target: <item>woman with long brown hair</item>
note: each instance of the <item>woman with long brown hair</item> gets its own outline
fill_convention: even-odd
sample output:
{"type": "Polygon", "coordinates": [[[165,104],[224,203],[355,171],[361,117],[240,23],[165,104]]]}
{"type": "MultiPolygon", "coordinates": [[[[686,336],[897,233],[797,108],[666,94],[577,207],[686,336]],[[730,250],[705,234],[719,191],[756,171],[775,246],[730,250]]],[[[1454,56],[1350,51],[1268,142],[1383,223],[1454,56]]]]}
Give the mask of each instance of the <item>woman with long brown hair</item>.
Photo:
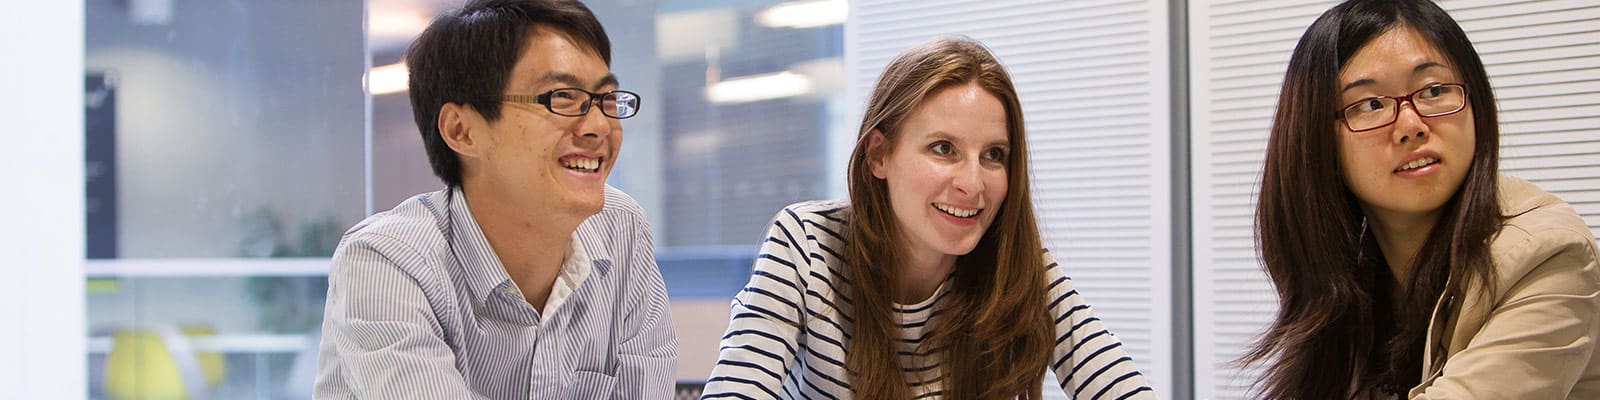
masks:
{"type": "Polygon", "coordinates": [[[1548,399],[1600,399],[1600,362],[1593,343],[1600,334],[1600,261],[1591,232],[1571,206],[1530,183],[1498,172],[1499,130],[1495,100],[1483,63],[1459,25],[1437,5],[1425,0],[1351,0],[1328,10],[1307,29],[1291,56],[1270,135],[1256,215],[1256,233],[1261,259],[1281,301],[1276,318],[1242,362],[1265,364],[1265,375],[1256,390],[1267,399],[1438,398],[1548,399]]]}
{"type": "Polygon", "coordinates": [[[1055,371],[1060,389],[1078,399],[1153,398],[1145,379],[1119,343],[1102,325],[1042,245],[1030,198],[1026,141],[1020,104],[1009,75],[986,48],[968,38],[937,40],[906,51],[888,64],[869,100],[849,168],[850,201],[809,201],[788,206],[774,218],[755,265],[750,284],[733,301],[732,320],[703,398],[1040,399],[1046,368],[1055,371]]]}

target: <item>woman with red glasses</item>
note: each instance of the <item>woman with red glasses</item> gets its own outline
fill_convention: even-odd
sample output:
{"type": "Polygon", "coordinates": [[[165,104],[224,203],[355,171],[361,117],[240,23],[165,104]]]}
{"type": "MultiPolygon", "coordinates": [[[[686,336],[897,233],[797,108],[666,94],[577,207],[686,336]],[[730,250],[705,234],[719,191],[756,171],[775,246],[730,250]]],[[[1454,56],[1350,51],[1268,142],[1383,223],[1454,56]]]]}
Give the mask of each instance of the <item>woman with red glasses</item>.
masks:
{"type": "Polygon", "coordinates": [[[1258,394],[1273,399],[1391,398],[1600,399],[1600,361],[1593,342],[1600,336],[1600,259],[1593,234],[1571,206],[1530,183],[1498,172],[1499,129],[1495,101],[1482,61],[1457,23],[1433,2],[1413,0],[1351,0],[1326,11],[1304,34],[1290,59],[1268,144],[1255,224],[1261,259],[1281,301],[1277,317],[1243,361],[1266,366],[1258,394]]]}

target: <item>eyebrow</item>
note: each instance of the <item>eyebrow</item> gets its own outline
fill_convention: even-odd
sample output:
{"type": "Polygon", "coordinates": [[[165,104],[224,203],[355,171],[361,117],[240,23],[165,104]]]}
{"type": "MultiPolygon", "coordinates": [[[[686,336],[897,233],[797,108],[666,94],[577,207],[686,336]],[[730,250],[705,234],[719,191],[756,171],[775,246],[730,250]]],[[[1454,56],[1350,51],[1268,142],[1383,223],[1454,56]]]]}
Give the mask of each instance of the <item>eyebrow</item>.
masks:
{"type": "MultiPolygon", "coordinates": [[[[1376,84],[1376,81],[1370,78],[1363,78],[1350,83],[1344,86],[1339,92],[1342,93],[1357,87],[1376,84]]],[[[1446,67],[1442,64],[1434,61],[1426,61],[1413,68],[1412,75],[1416,74],[1431,68],[1439,68],[1446,67]]]]}
{"type": "MultiPolygon", "coordinates": [[[[951,141],[961,141],[962,139],[951,133],[941,130],[937,130],[927,134],[931,137],[951,141]]],[[[1011,146],[1008,138],[997,140],[991,142],[986,146],[994,146],[1003,147],[1009,150],[1011,146]]]]}
{"type": "MultiPolygon", "coordinates": [[[[551,71],[540,78],[535,83],[540,84],[554,82],[572,85],[574,87],[582,88],[583,84],[582,80],[574,74],[561,71],[551,71]]],[[[592,86],[590,89],[597,90],[608,85],[618,85],[619,81],[614,74],[608,73],[592,86]]]]}

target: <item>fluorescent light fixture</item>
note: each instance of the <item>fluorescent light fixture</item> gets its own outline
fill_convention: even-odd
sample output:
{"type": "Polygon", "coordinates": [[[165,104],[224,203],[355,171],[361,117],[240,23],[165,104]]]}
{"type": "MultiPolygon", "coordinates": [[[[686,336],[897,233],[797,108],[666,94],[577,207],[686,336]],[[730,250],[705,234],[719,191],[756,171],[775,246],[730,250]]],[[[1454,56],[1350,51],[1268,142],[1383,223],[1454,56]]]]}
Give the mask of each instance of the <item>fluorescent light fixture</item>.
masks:
{"type": "Polygon", "coordinates": [[[776,73],[733,78],[717,82],[708,87],[706,94],[709,101],[721,104],[751,102],[798,96],[808,94],[812,89],[812,82],[810,78],[794,72],[785,71],[776,73]]]}
{"type": "Polygon", "coordinates": [[[758,13],[757,20],[762,26],[777,28],[810,28],[844,23],[848,13],[848,5],[846,0],[802,0],[783,3],[772,6],[758,13]]]}
{"type": "Polygon", "coordinates": [[[367,77],[367,87],[372,95],[382,95],[408,91],[409,70],[403,62],[372,68],[367,77]]]}

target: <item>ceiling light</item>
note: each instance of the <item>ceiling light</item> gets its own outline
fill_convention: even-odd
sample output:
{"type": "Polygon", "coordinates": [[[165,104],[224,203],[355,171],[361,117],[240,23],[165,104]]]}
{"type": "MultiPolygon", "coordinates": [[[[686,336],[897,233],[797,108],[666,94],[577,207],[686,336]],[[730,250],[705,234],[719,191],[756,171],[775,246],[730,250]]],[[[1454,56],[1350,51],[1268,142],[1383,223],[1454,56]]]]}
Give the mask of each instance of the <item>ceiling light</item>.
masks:
{"type": "Polygon", "coordinates": [[[810,93],[813,85],[810,78],[794,72],[785,71],[776,73],[733,78],[717,82],[708,87],[706,93],[708,100],[714,103],[738,103],[759,101],[798,96],[810,93]]]}
{"type": "Polygon", "coordinates": [[[408,91],[409,70],[403,62],[372,68],[367,77],[367,87],[372,96],[408,91]]]}
{"type": "Polygon", "coordinates": [[[844,23],[848,13],[848,3],[844,0],[803,0],[783,3],[772,6],[758,13],[757,20],[761,25],[776,28],[784,27],[789,28],[810,28],[844,23]]]}

